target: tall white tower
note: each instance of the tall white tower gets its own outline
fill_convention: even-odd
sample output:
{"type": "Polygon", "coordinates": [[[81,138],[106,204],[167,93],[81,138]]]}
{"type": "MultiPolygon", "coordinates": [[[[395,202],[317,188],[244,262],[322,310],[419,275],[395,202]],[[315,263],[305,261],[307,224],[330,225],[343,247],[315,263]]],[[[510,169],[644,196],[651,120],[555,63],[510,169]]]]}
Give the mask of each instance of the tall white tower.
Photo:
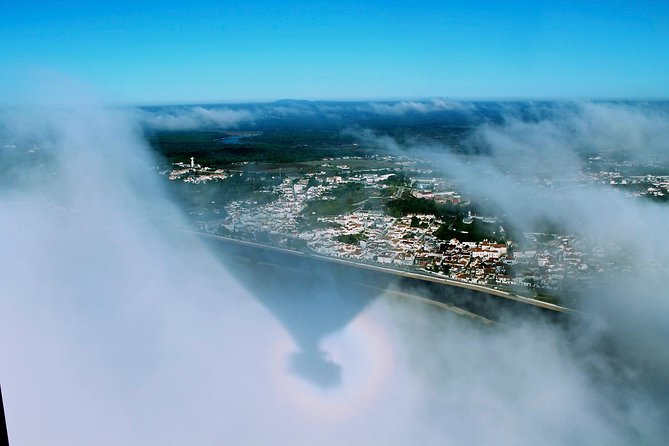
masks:
{"type": "Polygon", "coordinates": [[[194,168],[195,164],[194,163],[194,157],[191,157],[190,160],[190,167],[193,168],[194,168]]]}

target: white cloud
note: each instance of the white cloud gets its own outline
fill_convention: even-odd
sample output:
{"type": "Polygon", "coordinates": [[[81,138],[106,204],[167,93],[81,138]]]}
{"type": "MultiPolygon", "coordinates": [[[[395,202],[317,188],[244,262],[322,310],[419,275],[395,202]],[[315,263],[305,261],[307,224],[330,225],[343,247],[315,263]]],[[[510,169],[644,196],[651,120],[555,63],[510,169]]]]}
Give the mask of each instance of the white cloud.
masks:
{"type": "Polygon", "coordinates": [[[411,101],[389,102],[371,102],[361,107],[361,111],[370,111],[377,114],[384,115],[393,115],[398,116],[410,113],[420,113],[422,114],[443,111],[460,111],[465,112],[471,109],[467,104],[461,102],[448,100],[440,98],[436,98],[428,101],[411,101]]]}
{"type": "Polygon", "coordinates": [[[218,128],[223,129],[234,128],[243,123],[253,122],[259,116],[251,110],[243,109],[235,109],[224,107],[209,107],[195,106],[193,107],[163,108],[155,110],[136,110],[136,112],[147,127],[159,130],[191,130],[211,128],[218,128]]]}
{"type": "MultiPolygon", "coordinates": [[[[554,417],[581,430],[580,439],[588,437],[587,428],[577,422],[583,415],[569,417],[570,413],[583,414],[595,405],[603,418],[587,421],[595,431],[597,426],[606,429],[609,422],[615,420],[630,427],[628,440],[621,440],[623,433],[598,431],[603,437],[584,442],[659,443],[666,431],[669,373],[669,354],[662,346],[669,335],[669,307],[663,278],[669,276],[669,243],[663,234],[669,231],[669,206],[629,197],[605,185],[588,184],[578,179],[587,161],[579,154],[585,150],[601,151],[610,155],[625,151],[632,161],[643,162],[666,158],[669,141],[669,117],[661,104],[586,104],[563,104],[523,120],[518,113],[506,114],[502,124],[483,124],[475,132],[469,143],[486,150],[487,155],[477,157],[456,155],[448,149],[434,144],[413,147],[411,153],[431,159],[458,182],[464,193],[480,202],[484,200],[506,213],[507,220],[520,229],[529,229],[534,223],[547,219],[580,236],[584,241],[605,247],[609,261],[630,265],[628,270],[606,275],[595,287],[576,291],[581,308],[588,316],[566,334],[569,341],[559,341],[564,335],[554,330],[528,332],[527,337],[543,339],[538,345],[517,347],[528,357],[514,361],[524,362],[531,375],[537,370],[531,351],[544,348],[543,342],[569,342],[575,349],[566,348],[560,355],[548,350],[540,355],[557,360],[552,367],[564,377],[553,376],[540,365],[541,373],[547,373],[546,386],[565,386],[562,390],[568,397],[551,403],[521,404],[514,413],[528,414],[528,406],[533,407],[530,417],[554,417]],[[597,373],[587,369],[574,375],[567,371],[579,361],[570,355],[575,351],[586,354],[597,373]],[[610,353],[593,360],[603,343],[610,353]],[[607,399],[618,402],[609,413],[604,408],[607,399]],[[588,394],[584,389],[595,382],[603,386],[588,394]],[[551,404],[559,404],[561,413],[550,413],[551,404]],[[546,187],[542,178],[551,178],[552,184],[546,187]]],[[[524,376],[525,370],[501,371],[500,359],[495,358],[495,370],[503,388],[512,375],[524,376]]],[[[386,136],[376,137],[377,144],[392,148],[396,144],[386,136]]],[[[503,347],[487,355],[508,355],[509,347],[503,347]]],[[[521,396],[528,389],[522,386],[508,396],[521,396]]],[[[514,424],[509,434],[513,437],[523,427],[514,424]]],[[[568,435],[557,443],[572,443],[568,435]]],[[[481,375],[473,374],[471,380],[478,383],[481,375]]],[[[511,424],[516,418],[506,419],[500,414],[501,419],[511,424]]],[[[493,342],[507,342],[502,335],[493,342]]],[[[476,355],[486,355],[473,346],[476,355]]],[[[503,401],[499,407],[508,408],[503,401]]]]}
{"type": "MultiPolygon", "coordinates": [[[[320,340],[320,348],[342,367],[342,385],[326,391],[290,372],[287,361],[299,345],[276,316],[196,239],[172,229],[181,225],[180,216],[163,194],[146,146],[132,120],[120,113],[88,105],[85,109],[18,111],[3,120],[19,150],[28,148],[35,139],[52,154],[43,165],[21,165],[21,172],[30,175],[30,187],[0,190],[0,270],[3,280],[3,297],[0,301],[0,372],[12,441],[17,444],[117,445],[176,444],[440,444],[661,444],[667,429],[663,414],[648,395],[645,382],[619,374],[598,350],[587,346],[586,338],[575,342],[562,329],[529,321],[514,328],[482,330],[464,321],[386,299],[377,300],[342,329],[320,340]]],[[[325,281],[319,295],[294,296],[307,304],[322,298],[331,310],[346,305],[347,299],[325,281]]],[[[335,310],[304,316],[310,305],[285,309],[290,318],[317,327],[327,324],[335,310]]],[[[637,217],[644,206],[623,208],[625,218],[637,217]]],[[[642,353],[650,345],[644,336],[633,338],[642,353]]],[[[656,311],[656,322],[666,322],[666,305],[656,311]]],[[[645,217],[665,216],[649,206],[645,217]]],[[[630,365],[632,372],[647,370],[630,365]]],[[[666,358],[661,349],[652,353],[666,358]]],[[[655,365],[660,358],[647,357],[655,365]]]]}

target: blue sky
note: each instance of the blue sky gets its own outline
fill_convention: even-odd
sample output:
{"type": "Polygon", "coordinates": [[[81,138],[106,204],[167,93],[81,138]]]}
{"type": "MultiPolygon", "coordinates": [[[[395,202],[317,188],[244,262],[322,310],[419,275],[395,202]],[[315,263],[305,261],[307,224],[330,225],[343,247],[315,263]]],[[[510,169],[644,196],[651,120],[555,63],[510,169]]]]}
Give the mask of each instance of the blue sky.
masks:
{"type": "Polygon", "coordinates": [[[0,16],[0,93],[6,97],[25,79],[40,73],[58,73],[94,86],[106,99],[121,103],[146,104],[284,99],[379,99],[436,97],[476,99],[547,98],[669,98],[669,1],[557,1],[549,2],[453,1],[248,1],[60,1],[8,0],[0,16]]]}

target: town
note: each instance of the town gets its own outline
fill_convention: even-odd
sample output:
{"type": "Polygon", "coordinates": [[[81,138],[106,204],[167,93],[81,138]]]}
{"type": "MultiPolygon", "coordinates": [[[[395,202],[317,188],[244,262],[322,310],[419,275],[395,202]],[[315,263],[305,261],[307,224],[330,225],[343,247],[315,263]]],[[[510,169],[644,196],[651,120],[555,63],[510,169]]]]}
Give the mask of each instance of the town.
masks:
{"type": "MultiPolygon", "coordinates": [[[[287,171],[273,169],[262,172],[245,170],[253,163],[243,162],[226,169],[215,169],[197,164],[192,157],[189,162],[177,162],[166,175],[171,180],[193,184],[218,183],[237,176],[254,182],[259,174],[265,184],[251,196],[220,203],[211,202],[216,218],[193,217],[196,230],[222,236],[414,272],[507,290],[522,291],[546,300],[553,300],[551,295],[575,281],[583,283],[600,273],[625,266],[608,262],[603,247],[585,243],[573,235],[558,233],[522,233],[517,240],[510,240],[498,216],[472,214],[471,209],[452,218],[426,212],[391,212],[383,203],[407,197],[422,203],[462,206],[468,203],[455,184],[441,177],[434,171],[407,157],[375,156],[359,157],[326,158],[306,169],[287,171]],[[495,230],[473,237],[470,229],[483,224],[495,230]]],[[[623,182],[622,176],[599,173],[593,177],[600,181],[623,182]]],[[[667,190],[667,178],[657,177],[650,187],[658,191],[667,190]]],[[[648,182],[651,178],[643,177],[641,181],[648,182]]]]}

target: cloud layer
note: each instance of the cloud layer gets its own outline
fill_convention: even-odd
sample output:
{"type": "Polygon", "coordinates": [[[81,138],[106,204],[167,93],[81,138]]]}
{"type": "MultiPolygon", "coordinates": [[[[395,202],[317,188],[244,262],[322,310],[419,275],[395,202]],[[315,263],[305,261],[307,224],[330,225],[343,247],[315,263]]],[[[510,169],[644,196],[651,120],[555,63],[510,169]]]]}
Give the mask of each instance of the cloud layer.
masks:
{"type": "Polygon", "coordinates": [[[235,128],[241,123],[252,122],[257,116],[253,111],[244,109],[235,109],[224,107],[213,107],[196,106],[192,107],[183,107],[163,108],[155,110],[136,110],[137,115],[146,127],[157,130],[164,130],[171,131],[205,129],[235,128]]]}
{"type": "MultiPolygon", "coordinates": [[[[285,325],[197,239],[177,231],[181,218],[160,188],[146,144],[139,135],[137,116],[90,105],[83,108],[16,110],[3,115],[3,138],[17,147],[4,151],[5,160],[20,159],[23,182],[6,184],[0,192],[0,240],[4,254],[0,259],[4,288],[0,306],[0,371],[12,444],[126,445],[167,444],[397,444],[661,444],[666,434],[666,414],[659,409],[666,399],[653,397],[667,370],[663,363],[666,354],[648,329],[630,339],[639,356],[628,355],[629,346],[620,341],[649,316],[652,327],[666,322],[666,303],[644,300],[658,290],[652,282],[635,288],[638,315],[604,318],[601,329],[589,323],[575,334],[537,321],[513,322],[513,328],[485,330],[454,317],[396,300],[391,289],[362,311],[346,327],[320,340],[320,349],[342,368],[342,385],[328,390],[317,387],[291,371],[288,360],[298,347],[285,325]],[[596,345],[609,335],[623,354],[611,358],[596,345]]],[[[628,220],[641,217],[667,222],[664,208],[630,203],[590,188],[573,203],[586,220],[613,206],[622,213],[621,223],[590,221],[583,229],[604,228],[606,234],[647,228],[628,220]]],[[[528,191],[513,184],[495,161],[484,166],[494,173],[483,186],[466,178],[480,167],[450,157],[442,161],[475,193],[498,190],[493,196],[504,206],[528,191]]],[[[347,301],[335,287],[324,287],[322,298],[335,310],[347,301]]],[[[514,135],[512,126],[482,129],[484,142],[496,144],[489,135],[514,135]]],[[[655,252],[652,244],[638,236],[642,252],[655,252]]],[[[532,136],[530,142],[554,138],[549,130],[547,137],[532,136]]],[[[538,202],[520,209],[544,210],[538,202]]],[[[299,320],[305,308],[287,314],[299,320]]],[[[327,322],[314,315],[313,326],[327,322]]],[[[558,191],[547,195],[557,201],[558,191]]],[[[313,296],[300,296],[308,304],[313,296]]],[[[198,119],[215,119],[204,113],[198,119]]]]}
{"type": "MultiPolygon", "coordinates": [[[[589,347],[600,341],[615,353],[612,368],[626,376],[625,385],[658,404],[648,409],[650,426],[641,432],[651,432],[667,419],[667,397],[669,390],[669,355],[662,345],[669,336],[669,303],[662,277],[669,277],[669,243],[663,235],[669,228],[669,206],[630,197],[606,185],[594,184],[584,178],[584,170],[588,165],[588,154],[599,153],[611,159],[623,154],[628,161],[659,166],[669,152],[669,116],[664,104],[574,103],[526,111],[509,110],[500,122],[484,124],[476,128],[469,141],[471,148],[482,149],[486,156],[459,155],[443,145],[415,143],[414,152],[429,159],[459,183],[466,195],[491,205],[492,213],[502,209],[508,221],[521,230],[531,230],[538,222],[549,221],[578,236],[590,246],[603,247],[609,262],[630,265],[625,272],[619,271],[604,275],[593,287],[579,291],[576,301],[589,316],[582,327],[570,333],[589,347]]],[[[393,149],[397,144],[384,135],[375,135],[374,143],[393,149]]],[[[615,390],[610,396],[615,399],[621,395],[615,390]]]]}
{"type": "Polygon", "coordinates": [[[186,130],[233,129],[241,125],[290,119],[315,119],[337,124],[361,118],[365,119],[383,117],[401,118],[405,116],[447,113],[455,113],[468,116],[476,110],[475,104],[436,98],[431,100],[413,101],[356,102],[297,101],[288,100],[255,104],[157,107],[137,109],[133,110],[140,122],[149,129],[171,131],[186,130]]]}

